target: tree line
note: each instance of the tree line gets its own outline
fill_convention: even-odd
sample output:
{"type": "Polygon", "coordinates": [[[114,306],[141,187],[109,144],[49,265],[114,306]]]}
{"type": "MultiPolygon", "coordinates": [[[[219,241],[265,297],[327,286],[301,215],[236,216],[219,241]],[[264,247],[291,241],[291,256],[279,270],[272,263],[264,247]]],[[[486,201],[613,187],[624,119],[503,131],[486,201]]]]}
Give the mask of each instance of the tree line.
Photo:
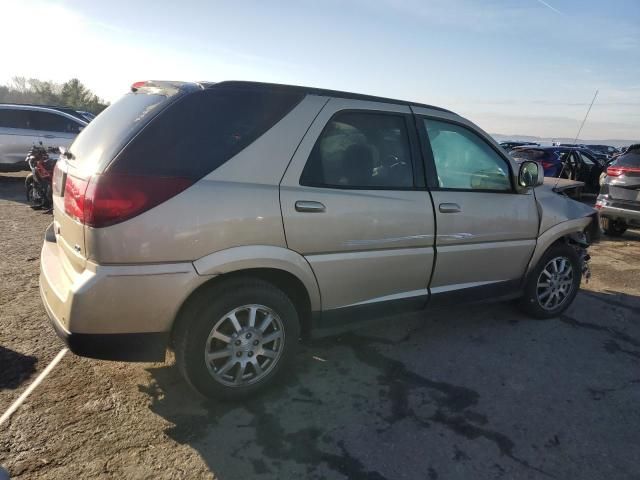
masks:
{"type": "Polygon", "coordinates": [[[15,77],[6,85],[0,85],[0,103],[9,103],[66,106],[78,110],[88,111],[95,114],[99,113],[107,107],[108,103],[101,99],[76,78],[71,79],[64,83],[21,77],[15,77]]]}

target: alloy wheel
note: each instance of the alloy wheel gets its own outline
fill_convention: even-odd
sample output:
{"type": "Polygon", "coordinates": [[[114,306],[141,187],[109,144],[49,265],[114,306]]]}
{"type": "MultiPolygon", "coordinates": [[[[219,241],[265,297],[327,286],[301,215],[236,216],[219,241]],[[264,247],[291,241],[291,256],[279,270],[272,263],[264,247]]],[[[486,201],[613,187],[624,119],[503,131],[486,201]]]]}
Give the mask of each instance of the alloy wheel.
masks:
{"type": "Polygon", "coordinates": [[[546,264],[537,280],[537,298],[540,305],[543,309],[550,311],[556,309],[565,302],[572,292],[574,285],[574,272],[569,258],[559,256],[552,259],[546,264]]]}
{"type": "Polygon", "coordinates": [[[215,323],[207,339],[204,355],[204,359],[209,372],[216,381],[224,385],[235,387],[250,385],[262,379],[271,372],[282,355],[285,338],[285,334],[282,321],[274,311],[263,305],[252,304],[239,307],[227,313],[215,323]]]}

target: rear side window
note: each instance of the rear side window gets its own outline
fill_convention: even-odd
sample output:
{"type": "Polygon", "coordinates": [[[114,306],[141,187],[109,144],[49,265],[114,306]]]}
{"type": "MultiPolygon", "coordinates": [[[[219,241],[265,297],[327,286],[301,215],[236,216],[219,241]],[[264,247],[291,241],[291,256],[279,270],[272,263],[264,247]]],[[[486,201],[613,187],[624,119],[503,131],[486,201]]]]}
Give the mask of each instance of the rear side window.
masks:
{"type": "Polygon", "coordinates": [[[325,128],[316,143],[308,160],[300,180],[301,185],[323,187],[394,189],[413,188],[413,173],[406,122],[403,116],[365,112],[346,112],[334,116],[325,128]]]}
{"type": "Polygon", "coordinates": [[[48,112],[34,111],[31,114],[33,123],[33,127],[37,130],[63,133],[76,134],[82,130],[83,125],[62,115],[48,112]]]}
{"type": "Polygon", "coordinates": [[[439,186],[446,189],[474,190],[511,191],[510,171],[507,162],[480,137],[466,128],[447,122],[425,119],[424,122],[433,154],[439,186]]]}
{"type": "MultiPolygon", "coordinates": [[[[270,90],[218,88],[213,88],[189,94],[175,102],[149,123],[118,157],[108,171],[120,173],[199,178],[211,172],[249,145],[281,119],[303,98],[304,94],[270,90]]],[[[100,120],[99,115],[94,122],[100,120]]]]}
{"type": "Polygon", "coordinates": [[[0,109],[0,128],[30,129],[34,127],[31,126],[30,112],[28,110],[14,109],[16,110],[8,109],[0,109]]]}

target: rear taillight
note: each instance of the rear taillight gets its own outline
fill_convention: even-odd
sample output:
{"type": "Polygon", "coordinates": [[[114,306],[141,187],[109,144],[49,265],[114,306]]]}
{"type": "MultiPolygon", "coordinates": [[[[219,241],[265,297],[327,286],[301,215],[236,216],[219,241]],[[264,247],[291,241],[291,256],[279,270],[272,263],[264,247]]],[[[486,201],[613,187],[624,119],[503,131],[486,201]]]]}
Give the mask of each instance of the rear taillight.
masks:
{"type": "Polygon", "coordinates": [[[88,189],[85,210],[85,223],[90,226],[97,227],[103,227],[122,222],[148,210],[176,195],[190,186],[194,180],[180,177],[158,177],[148,176],[110,175],[93,176],[88,189]]]}
{"type": "Polygon", "coordinates": [[[84,224],[85,212],[85,196],[88,185],[88,180],[83,180],[67,174],[64,191],[64,209],[66,214],[79,221],[84,224]]]}
{"type": "Polygon", "coordinates": [[[544,169],[548,169],[553,168],[555,164],[552,162],[546,161],[542,161],[541,164],[544,169]]]}
{"type": "Polygon", "coordinates": [[[640,167],[635,167],[613,166],[609,166],[606,171],[606,175],[616,177],[629,173],[640,173],[640,167]]]}
{"type": "Polygon", "coordinates": [[[192,179],[177,177],[163,177],[108,174],[94,176],[88,181],[80,181],[69,176],[65,188],[65,212],[88,226],[97,228],[104,227],[122,222],[142,213],[156,206],[181,192],[194,183],[192,179]]]}

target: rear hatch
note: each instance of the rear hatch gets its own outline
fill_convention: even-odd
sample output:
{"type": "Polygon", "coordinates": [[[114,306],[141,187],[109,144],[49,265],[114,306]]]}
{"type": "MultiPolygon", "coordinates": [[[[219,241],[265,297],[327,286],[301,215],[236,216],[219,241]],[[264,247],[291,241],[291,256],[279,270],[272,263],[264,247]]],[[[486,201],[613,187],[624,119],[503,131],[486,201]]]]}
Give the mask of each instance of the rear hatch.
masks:
{"type": "Polygon", "coordinates": [[[608,177],[607,182],[609,198],[612,202],[612,206],[616,206],[621,208],[638,207],[635,209],[640,209],[640,151],[637,153],[628,153],[618,158],[613,164],[608,167],[606,172],[608,177]]]}
{"type": "Polygon", "coordinates": [[[176,98],[186,91],[199,87],[192,84],[162,83],[147,82],[132,86],[132,92],[122,97],[97,116],[79,135],[57,163],[53,179],[54,229],[57,243],[64,253],[68,264],[78,273],[84,269],[87,257],[85,241],[85,209],[88,203],[87,190],[93,188],[92,179],[98,178],[105,169],[123,148],[147,123],[176,98]]]}

